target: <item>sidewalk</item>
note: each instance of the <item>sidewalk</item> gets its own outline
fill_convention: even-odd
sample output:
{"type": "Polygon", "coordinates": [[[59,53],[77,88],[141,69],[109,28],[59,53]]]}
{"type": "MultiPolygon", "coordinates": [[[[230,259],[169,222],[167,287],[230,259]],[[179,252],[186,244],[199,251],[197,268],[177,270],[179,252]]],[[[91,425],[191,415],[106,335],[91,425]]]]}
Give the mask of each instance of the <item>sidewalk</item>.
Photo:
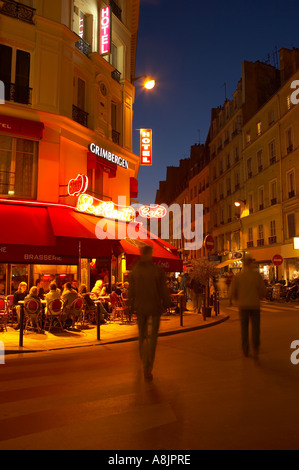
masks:
{"type": "MultiPolygon", "coordinates": [[[[17,354],[23,352],[37,352],[84,347],[122,342],[134,341],[138,339],[138,327],[136,322],[128,323],[122,323],[120,321],[103,324],[100,328],[100,341],[97,340],[97,330],[96,325],[89,325],[80,331],[70,331],[52,330],[51,333],[45,330],[44,334],[38,334],[34,332],[25,332],[23,339],[23,347],[19,348],[19,332],[9,326],[7,331],[0,332],[0,339],[4,344],[6,354],[17,354]]],[[[181,319],[179,314],[162,315],[159,336],[164,336],[210,327],[221,323],[230,317],[221,311],[217,317],[212,312],[212,316],[204,321],[201,314],[194,314],[187,310],[183,316],[183,326],[181,326],[181,319]]]]}

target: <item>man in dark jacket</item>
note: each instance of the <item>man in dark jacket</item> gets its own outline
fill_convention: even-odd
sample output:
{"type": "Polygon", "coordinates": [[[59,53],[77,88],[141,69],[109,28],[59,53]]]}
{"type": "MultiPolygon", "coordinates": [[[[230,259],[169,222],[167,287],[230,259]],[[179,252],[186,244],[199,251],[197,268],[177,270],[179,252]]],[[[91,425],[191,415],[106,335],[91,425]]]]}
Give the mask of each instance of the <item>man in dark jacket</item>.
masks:
{"type": "Polygon", "coordinates": [[[139,334],[139,350],[140,356],[143,362],[145,380],[153,380],[152,372],[156,348],[161,315],[166,308],[170,306],[170,297],[166,282],[166,277],[164,271],[152,262],[152,248],[149,244],[140,249],[141,253],[140,259],[131,272],[128,293],[128,301],[131,308],[137,315],[139,334]],[[151,335],[148,331],[151,323],[151,335]]]}

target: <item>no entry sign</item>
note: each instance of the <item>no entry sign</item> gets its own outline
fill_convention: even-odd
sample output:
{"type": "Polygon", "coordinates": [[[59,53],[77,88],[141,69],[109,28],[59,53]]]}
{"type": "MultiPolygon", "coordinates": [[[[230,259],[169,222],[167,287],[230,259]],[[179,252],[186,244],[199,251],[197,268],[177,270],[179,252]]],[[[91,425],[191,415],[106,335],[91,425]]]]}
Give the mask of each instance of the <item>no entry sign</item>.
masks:
{"type": "Polygon", "coordinates": [[[272,263],[276,266],[280,266],[283,262],[283,257],[281,255],[277,254],[275,255],[274,255],[272,259],[272,263]]]}
{"type": "Polygon", "coordinates": [[[211,235],[207,235],[204,242],[205,246],[208,251],[212,251],[214,248],[215,244],[214,239],[211,235]]]}

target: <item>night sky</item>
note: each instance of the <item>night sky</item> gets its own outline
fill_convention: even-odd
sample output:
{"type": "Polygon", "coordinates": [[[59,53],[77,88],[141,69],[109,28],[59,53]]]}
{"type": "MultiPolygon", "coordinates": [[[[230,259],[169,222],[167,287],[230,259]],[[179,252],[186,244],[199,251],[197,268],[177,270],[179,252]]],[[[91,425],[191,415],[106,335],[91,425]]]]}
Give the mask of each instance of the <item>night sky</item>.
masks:
{"type": "MultiPolygon", "coordinates": [[[[160,180],[166,179],[166,166],[178,166],[180,158],[188,158],[192,144],[205,142],[210,124],[210,109],[224,104],[226,82],[226,97],[230,100],[241,76],[242,61],[270,60],[271,65],[275,65],[275,49],[299,47],[299,0],[225,0],[187,0],[141,0],[141,5],[136,68],[136,77],[145,74],[156,78],[156,88],[150,92],[142,89],[142,80],[136,81],[136,98],[134,108],[134,129],[145,128],[153,128],[153,167],[140,167],[139,176],[139,201],[146,204],[153,204],[160,180]]],[[[133,131],[134,153],[140,156],[140,141],[138,131],[133,131]]]]}

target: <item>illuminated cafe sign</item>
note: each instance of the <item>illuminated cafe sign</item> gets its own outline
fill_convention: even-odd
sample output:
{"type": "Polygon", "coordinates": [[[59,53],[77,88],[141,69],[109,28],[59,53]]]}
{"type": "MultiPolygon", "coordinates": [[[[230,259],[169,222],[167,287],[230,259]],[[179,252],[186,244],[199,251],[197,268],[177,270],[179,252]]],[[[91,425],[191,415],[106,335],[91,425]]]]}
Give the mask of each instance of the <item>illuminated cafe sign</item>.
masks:
{"type": "Polygon", "coordinates": [[[68,194],[71,196],[78,196],[81,194],[85,193],[88,187],[88,177],[85,175],[79,174],[76,179],[71,179],[68,184],[68,194]]]}
{"type": "Polygon", "coordinates": [[[104,159],[121,167],[127,169],[129,168],[129,162],[121,157],[118,156],[98,146],[94,143],[89,144],[89,151],[93,154],[99,157],[104,159]]]}
{"type": "Polygon", "coordinates": [[[118,220],[126,222],[130,222],[134,220],[136,215],[134,208],[130,206],[119,206],[111,201],[105,202],[87,194],[81,194],[78,199],[77,206],[78,211],[93,215],[100,217],[104,217],[109,219],[118,220]]]}

